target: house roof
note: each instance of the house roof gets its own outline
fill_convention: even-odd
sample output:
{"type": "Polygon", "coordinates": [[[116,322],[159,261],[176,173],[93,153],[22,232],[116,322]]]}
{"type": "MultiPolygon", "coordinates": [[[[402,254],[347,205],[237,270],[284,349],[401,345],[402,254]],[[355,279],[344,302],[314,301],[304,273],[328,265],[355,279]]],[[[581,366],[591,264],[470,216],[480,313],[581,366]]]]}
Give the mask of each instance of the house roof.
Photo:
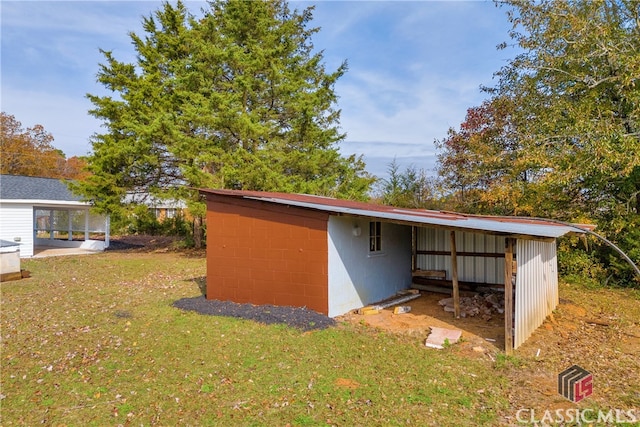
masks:
{"type": "Polygon", "coordinates": [[[200,189],[201,193],[234,198],[239,198],[327,212],[336,215],[345,215],[371,218],[419,226],[429,226],[486,233],[543,238],[556,238],[568,233],[585,233],[584,229],[576,225],[562,223],[551,220],[532,218],[501,216],[485,216],[430,210],[401,208],[362,202],[343,200],[328,197],[298,194],[233,190],[200,189]]]}
{"type": "Polygon", "coordinates": [[[72,202],[82,202],[81,198],[70,191],[64,181],[59,179],[10,175],[3,175],[0,175],[0,200],[27,201],[49,201],[72,202]]]}

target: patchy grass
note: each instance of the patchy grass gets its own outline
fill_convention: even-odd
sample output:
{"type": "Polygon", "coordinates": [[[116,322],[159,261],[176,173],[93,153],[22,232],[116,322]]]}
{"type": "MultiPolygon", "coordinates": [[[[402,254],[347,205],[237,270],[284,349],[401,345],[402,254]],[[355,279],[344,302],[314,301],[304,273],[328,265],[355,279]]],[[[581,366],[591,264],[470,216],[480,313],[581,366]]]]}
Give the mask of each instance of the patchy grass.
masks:
{"type": "Polygon", "coordinates": [[[563,300],[553,319],[512,356],[465,353],[455,344],[441,351],[425,348],[422,339],[383,332],[354,322],[310,333],[282,325],[269,326],[246,320],[201,315],[171,307],[175,300],[200,295],[206,273],[203,253],[125,251],[81,256],[24,260],[23,267],[31,271],[32,278],[2,284],[1,317],[2,336],[0,409],[2,425],[266,425],[316,426],[321,425],[423,425],[444,426],[513,424],[517,408],[553,409],[573,406],[554,391],[555,374],[575,362],[595,373],[595,396],[580,403],[582,408],[637,408],[640,401],[640,389],[630,373],[639,371],[639,292],[630,290],[587,290],[575,284],[563,284],[559,292],[563,300]],[[590,325],[587,320],[605,321],[609,326],[590,325]]]}
{"type": "Polygon", "coordinates": [[[198,296],[205,273],[205,258],[177,253],[112,252],[97,255],[35,259],[22,263],[33,274],[30,279],[2,284],[2,425],[115,425],[120,424],[153,425],[363,425],[396,425],[409,423],[419,425],[492,425],[508,402],[500,395],[505,382],[486,361],[466,358],[451,352],[426,349],[418,341],[347,324],[325,330],[305,333],[283,325],[264,325],[249,321],[184,312],[170,306],[177,298],[198,296]]]}

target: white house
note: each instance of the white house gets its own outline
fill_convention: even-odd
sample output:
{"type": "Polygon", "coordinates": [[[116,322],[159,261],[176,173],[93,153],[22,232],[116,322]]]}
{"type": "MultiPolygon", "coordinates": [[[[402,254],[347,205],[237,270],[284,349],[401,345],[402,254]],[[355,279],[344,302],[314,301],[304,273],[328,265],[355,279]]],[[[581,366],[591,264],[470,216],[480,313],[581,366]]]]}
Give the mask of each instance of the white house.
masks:
{"type": "Polygon", "coordinates": [[[90,212],[90,205],[71,192],[64,181],[57,179],[10,175],[0,175],[0,239],[20,244],[20,257],[33,257],[36,247],[78,248],[99,251],[103,250],[109,246],[109,216],[97,215],[90,212]]]}

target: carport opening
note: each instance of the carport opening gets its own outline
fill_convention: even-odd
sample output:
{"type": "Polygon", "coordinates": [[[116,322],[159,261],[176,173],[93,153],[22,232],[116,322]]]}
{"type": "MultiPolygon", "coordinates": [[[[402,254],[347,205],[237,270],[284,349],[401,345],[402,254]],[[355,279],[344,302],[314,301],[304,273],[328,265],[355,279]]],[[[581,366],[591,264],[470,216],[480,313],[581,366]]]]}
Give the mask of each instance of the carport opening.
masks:
{"type": "Polygon", "coordinates": [[[442,310],[437,316],[452,321],[462,328],[468,327],[462,319],[477,319],[472,327],[481,326],[483,322],[495,322],[496,318],[501,318],[496,330],[492,332],[491,342],[500,342],[508,354],[514,349],[514,301],[516,277],[515,239],[504,236],[440,229],[432,229],[420,227],[412,227],[412,288],[420,290],[427,297],[422,299],[436,305],[435,310],[442,310]]]}

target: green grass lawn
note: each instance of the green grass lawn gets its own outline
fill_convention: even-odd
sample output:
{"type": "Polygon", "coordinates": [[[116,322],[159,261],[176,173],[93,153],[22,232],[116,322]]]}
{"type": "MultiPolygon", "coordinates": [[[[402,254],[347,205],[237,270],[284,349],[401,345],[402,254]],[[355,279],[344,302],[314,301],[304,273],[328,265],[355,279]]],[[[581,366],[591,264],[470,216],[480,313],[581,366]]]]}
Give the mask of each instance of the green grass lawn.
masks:
{"type": "Polygon", "coordinates": [[[319,425],[499,425],[500,413],[508,409],[507,380],[500,369],[488,360],[459,356],[454,349],[436,350],[425,348],[418,339],[393,335],[350,324],[307,333],[281,325],[268,326],[249,321],[181,311],[171,306],[177,298],[199,296],[206,272],[204,256],[171,252],[163,253],[114,252],[95,255],[23,260],[23,267],[32,272],[32,278],[2,284],[1,425],[21,425],[247,425],[292,426],[319,425]]]}

